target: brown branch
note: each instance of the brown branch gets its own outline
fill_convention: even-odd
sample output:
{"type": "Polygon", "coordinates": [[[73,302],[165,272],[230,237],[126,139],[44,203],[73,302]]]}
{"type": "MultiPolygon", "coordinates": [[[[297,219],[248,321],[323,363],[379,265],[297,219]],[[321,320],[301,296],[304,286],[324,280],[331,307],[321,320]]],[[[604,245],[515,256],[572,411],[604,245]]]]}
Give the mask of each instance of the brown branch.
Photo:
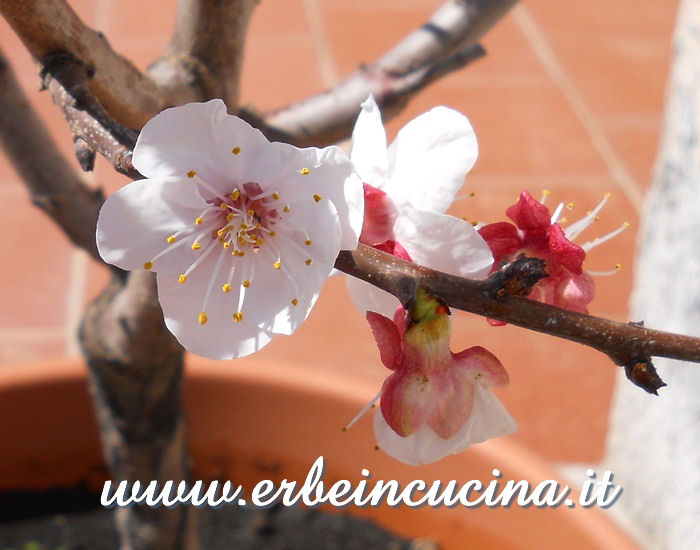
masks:
{"type": "Polygon", "coordinates": [[[400,259],[360,243],[356,252],[342,251],[336,261],[336,268],[370,283],[396,296],[404,303],[411,299],[419,286],[443,300],[452,307],[586,345],[607,354],[616,364],[624,366],[631,380],[653,393],[659,386],[657,381],[655,389],[650,357],[655,356],[695,362],[700,362],[700,338],[670,333],[646,328],[640,323],[623,323],[574,312],[517,296],[511,296],[506,300],[498,300],[490,280],[478,281],[465,279],[432,270],[400,259]],[[641,384],[634,379],[641,375],[641,384]]]}
{"type": "Polygon", "coordinates": [[[73,243],[82,248],[99,260],[95,240],[95,230],[98,212],[104,200],[101,191],[94,191],[87,187],[58,151],[46,128],[31,106],[20,88],[8,63],[0,51],[0,136],[0,140],[11,162],[22,178],[30,193],[33,203],[46,212],[63,230],[73,243]]]}
{"type": "Polygon", "coordinates": [[[142,74],[130,61],[113,51],[102,34],[87,27],[64,0],[0,0],[0,13],[4,16],[30,52],[42,64],[47,56],[65,52],[78,60],[88,69],[87,88],[112,118],[126,127],[140,129],[146,122],[171,102],[150,78],[142,74]]]}
{"type": "Polygon", "coordinates": [[[432,82],[482,56],[484,50],[476,44],[477,40],[513,6],[517,0],[450,0],[441,6],[425,24],[376,61],[361,68],[346,80],[331,90],[259,117],[250,111],[242,111],[240,115],[262,130],[269,138],[289,142],[301,146],[313,145],[320,146],[336,142],[349,136],[359,111],[359,105],[371,92],[382,109],[385,120],[397,114],[416,93],[432,82]]]}
{"type": "Polygon", "coordinates": [[[224,2],[209,0],[179,0],[177,19],[173,36],[164,56],[149,68],[149,74],[162,86],[169,90],[171,97],[176,98],[178,104],[217,97],[222,98],[230,109],[236,111],[238,104],[239,88],[246,34],[250,17],[258,0],[229,0],[224,2]]]}
{"type": "Polygon", "coordinates": [[[141,177],[131,164],[132,150],[137,140],[137,132],[120,125],[109,116],[88,90],[86,84],[88,78],[84,64],[66,54],[58,54],[47,58],[42,74],[44,87],[50,91],[53,101],[60,109],[70,126],[76,148],[76,155],[82,168],[88,171],[92,170],[95,152],[98,152],[106,158],[116,170],[134,179],[141,177]]]}

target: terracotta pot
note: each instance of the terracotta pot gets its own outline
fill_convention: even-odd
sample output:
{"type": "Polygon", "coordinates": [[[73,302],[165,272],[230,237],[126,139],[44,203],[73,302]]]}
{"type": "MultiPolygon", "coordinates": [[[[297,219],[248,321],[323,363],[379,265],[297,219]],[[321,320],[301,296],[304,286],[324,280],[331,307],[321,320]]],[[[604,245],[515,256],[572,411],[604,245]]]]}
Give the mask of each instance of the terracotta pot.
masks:
{"type": "MultiPolygon", "coordinates": [[[[344,478],[356,483],[362,479],[360,472],[365,467],[372,473],[371,481],[394,479],[403,484],[415,479],[465,482],[476,478],[487,484],[493,479],[492,470],[498,467],[504,480],[527,480],[533,485],[559,476],[549,465],[506,439],[491,441],[433,465],[415,468],[404,466],[374,448],[370,414],[346,433],[341,430],[376,390],[353,379],[331,375],[319,378],[317,373],[295,365],[271,365],[263,369],[247,369],[245,361],[226,364],[193,359],[187,370],[185,397],[189,420],[189,435],[196,479],[230,479],[249,488],[262,479],[303,481],[316,458],[323,454],[326,463],[325,484],[344,478]]],[[[90,401],[86,391],[84,366],[78,361],[64,361],[0,369],[0,440],[3,448],[0,458],[0,490],[70,486],[84,481],[101,488],[103,473],[90,401]]],[[[633,549],[637,546],[599,510],[562,506],[552,509],[510,507],[506,508],[389,507],[386,503],[376,508],[349,506],[341,512],[375,519],[380,525],[405,536],[436,540],[443,548],[526,549],[560,548],[575,549],[633,549]]]]}

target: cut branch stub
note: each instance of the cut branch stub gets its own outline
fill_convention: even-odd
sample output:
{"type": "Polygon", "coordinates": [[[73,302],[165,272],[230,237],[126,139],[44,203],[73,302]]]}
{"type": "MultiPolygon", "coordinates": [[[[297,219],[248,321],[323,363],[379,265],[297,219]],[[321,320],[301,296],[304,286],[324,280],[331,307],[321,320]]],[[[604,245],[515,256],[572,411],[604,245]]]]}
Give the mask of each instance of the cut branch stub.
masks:
{"type": "Polygon", "coordinates": [[[627,378],[634,384],[649,393],[658,396],[658,389],[667,385],[665,384],[658,374],[655,367],[652,362],[650,357],[643,357],[624,364],[625,373],[627,378]]]}

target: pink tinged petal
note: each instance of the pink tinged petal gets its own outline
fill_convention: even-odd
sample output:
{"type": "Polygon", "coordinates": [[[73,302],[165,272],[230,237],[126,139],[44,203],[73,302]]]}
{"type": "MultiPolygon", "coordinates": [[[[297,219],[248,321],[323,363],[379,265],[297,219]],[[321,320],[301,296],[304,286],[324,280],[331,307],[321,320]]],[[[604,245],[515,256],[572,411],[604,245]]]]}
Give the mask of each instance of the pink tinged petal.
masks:
{"type": "Polygon", "coordinates": [[[346,284],[352,300],[356,307],[362,312],[373,311],[381,314],[385,316],[392,316],[401,303],[395,296],[376,287],[366,282],[354,277],[346,276],[346,284]]]}
{"type": "Polygon", "coordinates": [[[474,404],[467,420],[461,428],[453,437],[446,439],[440,437],[426,424],[407,437],[400,436],[388,425],[380,411],[375,412],[374,428],[378,446],[385,452],[398,460],[411,465],[418,465],[432,463],[448,455],[464,451],[469,445],[514,432],[518,426],[500,402],[491,391],[478,383],[474,387],[474,404]]]}
{"type": "Polygon", "coordinates": [[[415,263],[454,275],[476,278],[480,278],[487,275],[493,263],[493,256],[486,242],[470,224],[453,216],[406,208],[400,214],[394,226],[396,240],[403,246],[415,263]]]}
{"type": "Polygon", "coordinates": [[[583,272],[578,275],[572,275],[564,279],[554,290],[554,297],[551,303],[556,306],[583,313],[588,313],[587,307],[594,297],[595,287],[593,279],[587,273],[583,272]]]}
{"type": "Polygon", "coordinates": [[[520,249],[522,245],[522,241],[517,229],[513,224],[506,222],[498,222],[482,226],[478,231],[481,236],[485,240],[492,252],[495,260],[494,267],[505,257],[507,257],[520,249]]]}
{"type": "Polygon", "coordinates": [[[447,210],[464,181],[465,176],[475,163],[478,153],[477,141],[472,127],[467,118],[456,111],[443,107],[437,107],[413,120],[400,130],[395,141],[389,146],[389,179],[384,189],[397,204],[408,203],[414,208],[440,213],[447,210]]]}
{"type": "Polygon", "coordinates": [[[397,367],[401,360],[402,350],[401,338],[396,326],[392,320],[375,312],[367,311],[366,316],[379,350],[382,363],[389,369],[393,370],[397,367]]]}
{"type": "Polygon", "coordinates": [[[230,191],[229,185],[237,180],[242,163],[270,144],[261,132],[237,117],[227,114],[225,104],[219,98],[204,103],[191,103],[178,107],[166,109],[148,122],[141,131],[134,150],[133,163],[137,170],[148,177],[165,176],[183,176],[193,169],[201,179],[223,192],[230,191]],[[234,147],[240,147],[240,155],[233,154],[234,147]]]}
{"type": "Polygon", "coordinates": [[[364,204],[365,210],[364,221],[360,241],[366,244],[373,246],[386,241],[394,239],[393,226],[398,214],[396,208],[390,198],[381,190],[368,184],[364,184],[364,204]]]}
{"type": "Polygon", "coordinates": [[[481,346],[474,346],[461,352],[452,354],[455,362],[455,368],[464,373],[468,377],[465,379],[473,383],[477,382],[483,385],[490,386],[507,386],[509,383],[509,377],[502,364],[496,356],[481,346]]]}
{"type": "Polygon", "coordinates": [[[448,439],[454,436],[461,428],[467,420],[473,406],[474,380],[465,380],[457,370],[449,369],[442,373],[435,373],[431,375],[431,384],[433,388],[435,398],[432,411],[427,421],[429,425],[437,435],[443,439],[448,439]]]}
{"type": "MultiPolygon", "coordinates": [[[[156,255],[169,246],[166,239],[173,234],[194,226],[194,222],[206,205],[190,183],[182,179],[164,178],[141,180],[130,183],[109,197],[101,209],[98,219],[96,235],[98,250],[105,261],[126,270],[143,269],[145,263],[151,261],[156,255]]],[[[182,246],[175,252],[165,255],[152,266],[155,271],[164,269],[181,270],[191,265],[193,252],[189,246],[182,246]]]]}
{"type": "Polygon", "coordinates": [[[583,262],[586,254],[582,248],[568,240],[559,224],[555,224],[549,227],[547,234],[547,241],[549,250],[556,260],[560,264],[569,271],[575,274],[581,274],[583,262]]]}
{"type": "Polygon", "coordinates": [[[377,249],[387,253],[404,260],[411,262],[413,260],[408,253],[402,245],[396,241],[389,240],[383,243],[375,245],[373,247],[377,249]]]}
{"type": "Polygon", "coordinates": [[[383,385],[380,405],[381,411],[386,421],[396,433],[402,436],[407,436],[419,429],[427,420],[429,415],[432,410],[435,397],[431,383],[425,375],[419,371],[415,370],[410,372],[404,372],[396,371],[386,379],[383,385]]]}
{"type": "Polygon", "coordinates": [[[519,229],[526,231],[531,231],[536,232],[546,230],[551,224],[551,220],[548,208],[535,199],[528,191],[523,190],[517,203],[506,210],[506,214],[514,221],[519,229]]]}
{"type": "Polygon", "coordinates": [[[388,162],[386,136],[379,109],[372,94],[361,105],[361,110],[353,130],[350,158],[358,173],[364,182],[376,187],[382,187],[387,177],[388,162]]]}

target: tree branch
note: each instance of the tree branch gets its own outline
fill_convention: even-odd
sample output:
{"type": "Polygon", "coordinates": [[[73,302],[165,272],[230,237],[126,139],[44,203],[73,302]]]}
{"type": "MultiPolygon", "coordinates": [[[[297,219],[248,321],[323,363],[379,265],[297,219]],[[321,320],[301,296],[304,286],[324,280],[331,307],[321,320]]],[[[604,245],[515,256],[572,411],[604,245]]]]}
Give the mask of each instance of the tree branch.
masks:
{"type": "Polygon", "coordinates": [[[249,111],[241,111],[240,116],[262,130],[271,139],[290,142],[300,146],[332,144],[349,136],[357,116],[359,104],[372,92],[380,106],[385,120],[399,113],[412,96],[432,82],[484,55],[484,50],[475,42],[515,4],[517,0],[450,0],[441,6],[425,24],[376,61],[361,68],[335,88],[292,105],[266,114],[260,117],[249,111]]]}
{"type": "Polygon", "coordinates": [[[104,199],[100,190],[94,191],[87,187],[58,151],[57,146],[22,92],[7,61],[0,51],[0,137],[0,141],[14,167],[18,171],[29,191],[34,204],[46,212],[63,230],[73,243],[90,253],[95,259],[100,260],[95,243],[95,230],[98,213],[104,199]]]}
{"type": "Polygon", "coordinates": [[[135,145],[138,135],[135,131],[120,125],[109,116],[86,87],[87,75],[83,64],[67,54],[57,54],[46,58],[46,64],[42,71],[43,85],[51,94],[53,101],[59,108],[70,126],[76,148],[76,155],[83,170],[92,171],[95,152],[98,152],[108,160],[116,170],[134,179],[141,177],[131,164],[132,150],[135,145]]]}
{"type": "Polygon", "coordinates": [[[130,61],[113,51],[102,33],[93,30],[86,26],[64,0],[0,0],[0,12],[7,20],[33,56],[43,65],[46,57],[60,53],[68,53],[86,67],[88,77],[86,87],[112,118],[126,127],[140,129],[146,122],[171,102],[150,78],[142,74],[130,61]]]}
{"type": "Polygon", "coordinates": [[[655,373],[650,357],[655,356],[695,362],[700,362],[700,338],[670,333],[646,328],[640,323],[623,323],[574,312],[513,295],[502,301],[494,292],[493,282],[488,279],[481,281],[470,280],[432,270],[400,259],[360,243],[356,251],[341,251],[336,261],[336,268],[393,294],[403,303],[407,303],[420,286],[435,295],[452,307],[586,345],[607,355],[618,365],[624,366],[630,380],[654,394],[663,382],[654,379],[655,373]]]}
{"type": "Polygon", "coordinates": [[[250,17],[258,0],[229,0],[224,2],[211,0],[179,0],[177,20],[173,36],[165,54],[149,68],[149,74],[163,87],[168,89],[171,97],[176,98],[178,104],[217,97],[222,98],[231,110],[237,110],[241,69],[243,64],[245,40],[250,17]]]}

